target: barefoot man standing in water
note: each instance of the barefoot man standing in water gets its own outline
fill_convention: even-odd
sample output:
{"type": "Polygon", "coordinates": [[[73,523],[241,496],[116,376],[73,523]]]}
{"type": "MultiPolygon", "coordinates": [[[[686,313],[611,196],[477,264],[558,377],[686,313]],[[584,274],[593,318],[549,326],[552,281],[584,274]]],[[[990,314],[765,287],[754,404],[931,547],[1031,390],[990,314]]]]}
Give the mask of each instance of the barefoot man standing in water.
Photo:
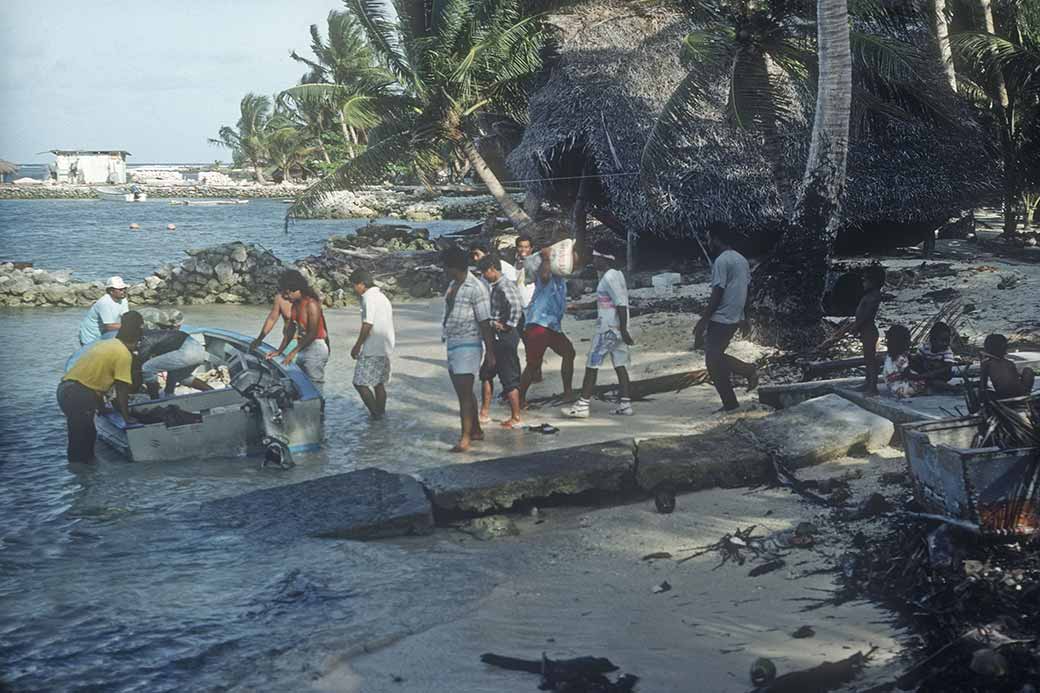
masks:
{"type": "Polygon", "coordinates": [[[483,283],[468,272],[469,256],[459,248],[449,248],[442,254],[442,264],[451,282],[445,296],[442,339],[446,344],[449,373],[459,402],[461,427],[461,435],[458,443],[452,448],[452,452],[468,451],[472,440],[482,440],[484,436],[478,417],[477,403],[473,390],[474,383],[482,369],[482,353],[484,370],[491,373],[496,367],[491,319],[490,296],[483,283]]]}

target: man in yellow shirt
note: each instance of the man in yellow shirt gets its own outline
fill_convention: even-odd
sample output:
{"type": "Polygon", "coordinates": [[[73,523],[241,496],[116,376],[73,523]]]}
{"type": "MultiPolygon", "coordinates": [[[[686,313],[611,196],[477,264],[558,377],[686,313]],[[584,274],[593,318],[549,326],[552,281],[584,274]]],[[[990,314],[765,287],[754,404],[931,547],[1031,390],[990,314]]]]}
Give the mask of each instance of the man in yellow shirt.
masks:
{"type": "Polygon", "coordinates": [[[89,462],[93,460],[96,435],[94,419],[96,411],[102,406],[102,397],[114,384],[116,391],[116,408],[128,424],[133,421],[129,414],[128,397],[132,379],[132,350],[136,347],[143,330],[143,319],[139,312],[129,311],[122,316],[120,328],[114,339],[98,340],[78,359],[63,377],[57,391],[58,402],[68,421],[68,439],[67,454],[70,462],[89,462]]]}

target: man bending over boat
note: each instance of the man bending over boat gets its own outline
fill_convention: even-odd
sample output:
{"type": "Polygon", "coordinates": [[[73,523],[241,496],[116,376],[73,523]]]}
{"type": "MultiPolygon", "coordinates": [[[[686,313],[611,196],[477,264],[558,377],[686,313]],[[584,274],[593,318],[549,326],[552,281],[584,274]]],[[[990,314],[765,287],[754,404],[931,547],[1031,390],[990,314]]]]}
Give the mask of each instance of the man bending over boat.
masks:
{"type": "Polygon", "coordinates": [[[84,463],[93,461],[96,437],[95,414],[102,407],[105,394],[115,385],[115,407],[126,423],[134,423],[129,411],[128,398],[132,380],[132,351],[137,345],[143,330],[143,318],[137,311],[124,313],[115,339],[99,340],[85,351],[66,373],[57,389],[57,401],[69,424],[67,452],[70,463],[84,463]]]}
{"type": "Polygon", "coordinates": [[[290,321],[283,335],[282,341],[278,349],[267,354],[265,358],[272,359],[282,354],[295,336],[297,345],[284,356],[283,363],[288,366],[295,361],[319,391],[323,390],[325,367],[330,355],[330,347],[328,333],[320,298],[316,291],[310,287],[305,277],[298,270],[286,270],[279,278],[278,286],[281,296],[292,303],[290,321]]]}
{"type": "Polygon", "coordinates": [[[250,344],[250,350],[255,350],[262,344],[264,339],[273,329],[280,317],[283,321],[283,336],[288,329],[291,319],[292,303],[279,292],[276,292],[271,309],[263,325],[259,334],[250,344]]]}
{"type": "Polygon", "coordinates": [[[201,391],[212,390],[211,385],[193,376],[195,369],[206,362],[207,356],[203,345],[186,333],[179,329],[179,320],[158,329],[144,330],[138,346],[138,354],[135,360],[135,384],[142,380],[150,398],[154,400],[159,398],[158,374],[163,371],[167,373],[164,394],[168,396],[174,394],[177,384],[183,384],[201,391]]]}

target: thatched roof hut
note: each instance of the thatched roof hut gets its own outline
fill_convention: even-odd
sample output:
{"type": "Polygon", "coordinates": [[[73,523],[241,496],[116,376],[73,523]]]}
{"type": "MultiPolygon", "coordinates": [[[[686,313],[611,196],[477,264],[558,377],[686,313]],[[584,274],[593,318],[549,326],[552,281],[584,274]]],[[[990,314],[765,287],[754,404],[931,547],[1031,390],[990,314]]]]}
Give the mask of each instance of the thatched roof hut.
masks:
{"type": "MultiPolygon", "coordinates": [[[[530,122],[519,144],[507,160],[514,178],[549,198],[571,198],[583,170],[596,176],[598,200],[632,229],[666,238],[686,237],[718,221],[755,235],[777,230],[784,215],[759,136],[730,127],[722,118],[726,96],[724,75],[719,75],[717,110],[697,114],[681,141],[673,143],[674,157],[661,177],[641,183],[639,172],[643,149],[658,114],[687,71],[679,62],[681,40],[694,26],[674,10],[609,0],[594,0],[552,19],[560,31],[561,57],[543,86],[530,97],[530,122]]],[[[992,192],[994,183],[979,171],[993,168],[992,158],[985,153],[980,136],[972,142],[922,123],[909,123],[854,130],[850,147],[844,230],[869,229],[882,225],[933,227],[992,192]]],[[[812,122],[811,104],[785,132],[786,166],[797,181],[804,166],[812,122]]]]}

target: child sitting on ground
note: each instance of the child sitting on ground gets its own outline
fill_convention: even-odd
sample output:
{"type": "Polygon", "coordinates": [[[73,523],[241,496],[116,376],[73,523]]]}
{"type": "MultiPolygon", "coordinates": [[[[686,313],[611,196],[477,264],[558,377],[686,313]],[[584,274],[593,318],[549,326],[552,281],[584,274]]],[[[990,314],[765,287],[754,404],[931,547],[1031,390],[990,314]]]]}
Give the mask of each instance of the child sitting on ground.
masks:
{"type": "Polygon", "coordinates": [[[911,346],[911,336],[908,328],[902,325],[894,325],[886,332],[887,354],[883,369],[883,376],[889,392],[898,399],[912,397],[925,391],[925,382],[911,371],[909,354],[911,346]]]}
{"type": "Polygon", "coordinates": [[[936,322],[930,330],[927,343],[921,345],[918,351],[910,360],[912,370],[924,381],[930,389],[940,389],[944,388],[953,375],[953,368],[956,364],[956,360],[950,346],[952,339],[952,329],[945,322],[936,322]]]}
{"type": "Polygon", "coordinates": [[[1012,361],[1006,358],[1008,344],[1006,336],[998,334],[991,334],[985,338],[981,364],[980,383],[981,397],[989,396],[988,386],[992,381],[993,389],[991,397],[998,400],[1025,396],[1030,394],[1035,382],[1035,372],[1029,368],[1024,368],[1019,372],[1012,361]]]}

